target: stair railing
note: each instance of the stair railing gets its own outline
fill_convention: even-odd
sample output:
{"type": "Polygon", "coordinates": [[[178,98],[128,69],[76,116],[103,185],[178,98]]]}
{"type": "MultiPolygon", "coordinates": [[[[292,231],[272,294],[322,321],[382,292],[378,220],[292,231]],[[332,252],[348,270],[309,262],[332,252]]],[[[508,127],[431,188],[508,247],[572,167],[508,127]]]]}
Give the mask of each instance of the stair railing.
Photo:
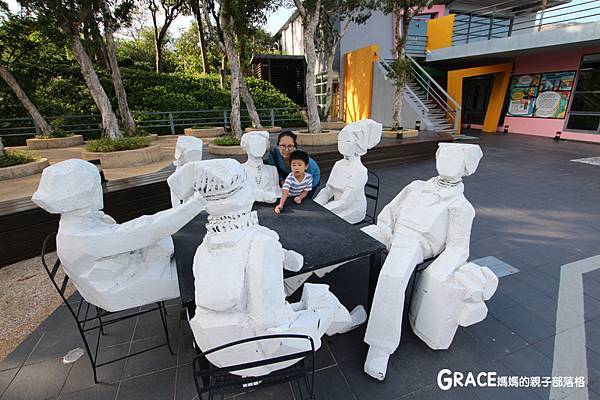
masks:
{"type": "MultiPolygon", "coordinates": [[[[411,87],[405,84],[405,91],[412,99],[414,101],[420,106],[422,111],[424,114],[429,113],[430,107],[425,104],[414,92],[411,87]]],[[[380,57],[379,63],[383,68],[386,73],[391,73],[392,69],[388,62],[381,58],[380,57]]],[[[387,77],[386,75],[386,79],[390,79],[387,77]]]]}

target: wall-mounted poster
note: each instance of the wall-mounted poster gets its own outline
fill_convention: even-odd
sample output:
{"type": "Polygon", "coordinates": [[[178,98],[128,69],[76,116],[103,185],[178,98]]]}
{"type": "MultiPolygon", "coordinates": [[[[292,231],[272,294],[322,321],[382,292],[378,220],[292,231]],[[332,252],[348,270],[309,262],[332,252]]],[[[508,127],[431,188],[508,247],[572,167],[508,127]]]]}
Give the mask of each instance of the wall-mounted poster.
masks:
{"type": "Polygon", "coordinates": [[[576,71],[567,71],[565,72],[558,72],[538,74],[533,74],[513,76],[511,82],[507,115],[512,116],[527,117],[550,118],[564,118],[566,113],[572,89],[573,89],[576,71]]]}
{"type": "Polygon", "coordinates": [[[508,115],[513,116],[518,116],[529,117],[533,116],[535,101],[538,91],[538,87],[540,80],[540,74],[531,74],[529,75],[514,76],[511,81],[510,95],[508,109],[508,115]]]}

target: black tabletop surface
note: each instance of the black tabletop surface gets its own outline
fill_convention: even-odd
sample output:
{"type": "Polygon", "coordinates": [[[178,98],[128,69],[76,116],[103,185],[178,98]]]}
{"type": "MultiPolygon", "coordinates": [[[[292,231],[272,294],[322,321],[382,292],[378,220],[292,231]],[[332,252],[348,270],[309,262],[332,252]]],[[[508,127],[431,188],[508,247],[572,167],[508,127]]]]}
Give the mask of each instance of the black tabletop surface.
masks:
{"type": "MultiPolygon", "coordinates": [[[[305,199],[301,205],[288,201],[282,213],[278,215],[273,212],[274,205],[262,203],[255,203],[253,208],[257,213],[260,224],[277,232],[280,238],[280,242],[285,249],[296,251],[304,256],[304,266],[301,271],[294,273],[285,270],[286,276],[304,273],[349,260],[365,256],[385,250],[384,245],[363,232],[357,227],[349,223],[318,204],[311,199],[305,199]]],[[[206,233],[205,223],[208,215],[203,212],[191,221],[173,236],[182,304],[194,302],[194,281],[192,268],[194,255],[206,233]]]]}

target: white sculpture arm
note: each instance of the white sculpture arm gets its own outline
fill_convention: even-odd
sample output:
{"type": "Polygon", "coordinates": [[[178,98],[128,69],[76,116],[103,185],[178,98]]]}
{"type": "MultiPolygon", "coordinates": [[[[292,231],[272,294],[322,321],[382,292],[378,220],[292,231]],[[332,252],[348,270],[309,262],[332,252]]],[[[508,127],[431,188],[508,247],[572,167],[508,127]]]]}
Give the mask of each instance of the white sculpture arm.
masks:
{"type": "Polygon", "coordinates": [[[302,255],[292,250],[284,250],[284,259],[283,268],[289,271],[296,272],[300,271],[303,266],[304,262],[302,255]]]}
{"type": "Polygon", "coordinates": [[[269,203],[273,203],[275,202],[277,198],[275,193],[271,191],[256,188],[252,190],[256,201],[261,202],[269,203]]]}
{"type": "Polygon", "coordinates": [[[143,216],[121,224],[106,225],[99,229],[88,229],[78,239],[78,245],[84,247],[86,251],[98,258],[105,257],[136,250],[149,246],[171,235],[180,229],[198,214],[205,209],[206,202],[199,194],[177,208],[165,210],[152,215],[143,216]]]}
{"type": "Polygon", "coordinates": [[[422,184],[422,181],[415,181],[403,188],[401,192],[389,203],[384,207],[378,215],[376,225],[370,225],[360,229],[385,245],[389,249],[392,243],[394,235],[394,228],[397,215],[398,215],[403,202],[417,184],[422,184]]]}
{"type": "Polygon", "coordinates": [[[475,215],[475,211],[471,204],[465,199],[458,204],[452,205],[448,208],[448,229],[445,249],[428,268],[432,270],[432,274],[440,281],[445,281],[457,268],[465,263],[469,256],[470,234],[472,225],[475,215]]]}
{"type": "Polygon", "coordinates": [[[364,196],[364,187],[368,180],[368,175],[366,169],[365,170],[353,175],[352,180],[347,183],[343,190],[342,196],[337,200],[331,201],[324,206],[334,213],[341,211],[347,208],[360,196],[364,196]]]}
{"type": "Polygon", "coordinates": [[[333,196],[333,194],[329,186],[327,184],[325,187],[320,190],[318,194],[314,197],[314,201],[319,204],[323,206],[328,203],[333,196]]]}

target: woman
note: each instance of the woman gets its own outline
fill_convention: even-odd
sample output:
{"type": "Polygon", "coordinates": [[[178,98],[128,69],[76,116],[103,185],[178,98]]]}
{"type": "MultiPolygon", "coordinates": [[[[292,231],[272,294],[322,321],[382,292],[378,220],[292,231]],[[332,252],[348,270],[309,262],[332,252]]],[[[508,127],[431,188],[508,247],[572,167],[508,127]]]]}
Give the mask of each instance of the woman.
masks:
{"type": "MultiPolygon", "coordinates": [[[[272,165],[276,167],[279,175],[280,186],[291,171],[290,162],[291,162],[290,157],[292,152],[297,149],[297,145],[296,141],[297,137],[294,133],[288,130],[283,130],[278,137],[277,146],[269,151],[267,164],[272,165]]],[[[307,172],[311,174],[313,179],[311,197],[314,193],[320,182],[320,168],[314,159],[310,158],[307,172]]]]}

